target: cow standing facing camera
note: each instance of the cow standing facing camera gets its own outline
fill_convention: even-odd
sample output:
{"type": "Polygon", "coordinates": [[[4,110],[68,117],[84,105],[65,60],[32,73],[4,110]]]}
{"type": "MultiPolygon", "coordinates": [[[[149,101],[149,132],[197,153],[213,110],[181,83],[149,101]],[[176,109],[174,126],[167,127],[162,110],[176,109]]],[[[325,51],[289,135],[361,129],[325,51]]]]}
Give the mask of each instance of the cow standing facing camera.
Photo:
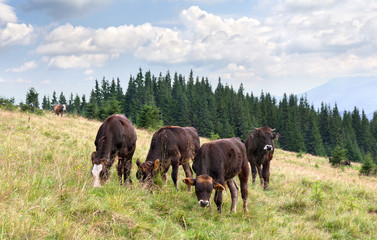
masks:
{"type": "Polygon", "coordinates": [[[58,116],[61,115],[62,118],[63,114],[66,110],[66,105],[62,104],[55,104],[53,109],[54,113],[58,116]]]}
{"type": "Polygon", "coordinates": [[[109,177],[110,173],[110,169],[114,162],[116,156],[118,156],[118,162],[117,171],[120,184],[122,184],[122,175],[124,178],[124,183],[132,183],[131,179],[129,178],[132,164],[132,159],[136,146],[136,142],[137,138],[135,129],[132,124],[124,115],[114,114],[107,118],[100,127],[97,134],[95,142],[96,149],[91,156],[93,167],[91,172],[94,177],[94,187],[100,187],[109,177]]]}
{"type": "Polygon", "coordinates": [[[269,187],[270,165],[270,161],[272,160],[275,148],[274,141],[278,139],[279,135],[278,133],[274,133],[275,129],[265,126],[265,127],[256,128],[250,132],[247,139],[245,143],[246,147],[248,161],[250,162],[252,173],[252,180],[254,185],[257,172],[258,172],[261,184],[264,184],[264,190],[267,190],[269,187]]]}

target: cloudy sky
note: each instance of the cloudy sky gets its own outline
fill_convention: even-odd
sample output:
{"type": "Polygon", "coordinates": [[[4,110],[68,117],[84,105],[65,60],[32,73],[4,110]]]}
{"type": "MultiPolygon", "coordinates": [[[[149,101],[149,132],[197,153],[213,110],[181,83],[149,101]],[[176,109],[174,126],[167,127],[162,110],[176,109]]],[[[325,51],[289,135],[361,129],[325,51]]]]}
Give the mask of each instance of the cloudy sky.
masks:
{"type": "Polygon", "coordinates": [[[274,1],[260,0],[202,0],[28,0],[0,0],[0,96],[15,97],[17,101],[24,100],[27,90],[34,86],[41,96],[63,91],[67,98],[71,93],[88,94],[94,85],[94,80],[120,78],[125,89],[130,75],[136,76],[139,67],[156,75],[167,71],[180,73],[187,76],[192,68],[194,75],[208,77],[215,88],[219,77],[237,89],[242,81],[246,90],[258,94],[263,90],[278,96],[284,93],[301,93],[322,84],[335,77],[354,76],[375,76],[377,71],[377,0],[278,0],[274,1]]]}

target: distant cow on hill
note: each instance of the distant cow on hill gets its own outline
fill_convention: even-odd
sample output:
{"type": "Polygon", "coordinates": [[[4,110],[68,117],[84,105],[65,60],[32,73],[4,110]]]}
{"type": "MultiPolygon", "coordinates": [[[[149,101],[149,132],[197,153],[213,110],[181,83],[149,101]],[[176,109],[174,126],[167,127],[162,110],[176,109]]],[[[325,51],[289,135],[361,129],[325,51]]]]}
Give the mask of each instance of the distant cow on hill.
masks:
{"type": "Polygon", "coordinates": [[[340,160],[339,163],[333,163],[333,157],[329,157],[329,162],[330,164],[339,165],[351,166],[351,161],[349,160],[340,160]]]}
{"type": "Polygon", "coordinates": [[[162,172],[164,181],[166,181],[166,173],[172,165],[172,172],[171,177],[177,190],[178,166],[182,165],[184,169],[186,177],[192,177],[192,171],[190,165],[190,160],[193,160],[196,153],[200,147],[200,142],[198,134],[195,128],[189,127],[168,126],[161,128],[155,132],[152,138],[150,148],[145,162],[141,163],[137,158],[137,164],[138,168],[136,176],[141,182],[150,182],[156,175],[158,171],[162,172]]]}
{"type": "Polygon", "coordinates": [[[270,161],[272,160],[275,147],[274,140],[278,139],[279,135],[278,133],[274,133],[275,129],[265,126],[265,127],[256,128],[250,132],[247,139],[245,143],[248,160],[250,163],[252,171],[252,180],[254,185],[257,171],[262,185],[264,181],[264,189],[267,190],[269,186],[270,166],[270,161]]]}
{"type": "Polygon", "coordinates": [[[190,186],[195,186],[195,192],[199,203],[202,208],[210,205],[210,197],[213,189],[215,189],[215,193],[214,200],[217,206],[218,211],[222,212],[222,192],[226,183],[230,189],[232,201],[231,211],[235,213],[238,195],[238,188],[233,178],[238,175],[240,182],[244,210],[247,211],[248,185],[248,180],[250,169],[247,159],[245,146],[239,138],[232,138],[228,139],[222,139],[203,144],[196,156],[193,163],[193,169],[196,174],[196,178],[187,178],[183,179],[184,183],[190,186]]]}
{"type": "Polygon", "coordinates": [[[94,187],[98,187],[108,179],[110,174],[110,169],[114,162],[116,156],[118,156],[118,162],[117,171],[120,184],[122,184],[122,176],[124,176],[124,183],[132,183],[131,179],[129,179],[132,163],[132,159],[136,146],[136,142],[137,138],[135,129],[132,124],[124,115],[114,114],[107,118],[99,128],[95,141],[96,151],[92,152],[91,158],[93,166],[92,173],[95,179],[94,183],[94,187]]]}
{"type": "Polygon", "coordinates": [[[59,113],[62,117],[63,115],[63,114],[66,110],[66,105],[62,104],[64,105],[60,104],[55,104],[53,110],[55,114],[59,116],[59,113]]]}

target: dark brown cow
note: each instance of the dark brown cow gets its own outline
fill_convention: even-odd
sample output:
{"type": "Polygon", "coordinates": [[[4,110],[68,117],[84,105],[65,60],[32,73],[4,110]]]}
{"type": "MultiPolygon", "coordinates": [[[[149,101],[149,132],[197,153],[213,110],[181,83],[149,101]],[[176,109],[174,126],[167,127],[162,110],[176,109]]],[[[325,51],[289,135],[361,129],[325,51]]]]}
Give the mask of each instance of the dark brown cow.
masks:
{"type": "Polygon", "coordinates": [[[213,188],[215,191],[214,202],[216,203],[218,211],[222,212],[222,192],[226,182],[230,190],[232,201],[231,211],[235,213],[238,195],[238,188],[233,178],[237,175],[239,176],[244,210],[247,211],[248,185],[248,180],[250,169],[247,159],[245,146],[239,138],[232,138],[228,139],[222,139],[203,144],[199,151],[195,157],[193,165],[193,169],[197,175],[196,179],[190,178],[182,179],[188,186],[195,186],[195,190],[198,201],[201,207],[205,207],[210,205],[210,198],[213,188]]]}
{"type": "Polygon", "coordinates": [[[145,162],[141,163],[137,158],[137,164],[138,168],[136,176],[141,182],[150,182],[156,175],[158,171],[162,172],[164,181],[166,181],[166,173],[172,165],[172,172],[171,176],[175,186],[177,189],[177,178],[179,165],[183,166],[187,178],[188,177],[192,177],[192,171],[190,165],[190,160],[193,160],[196,153],[200,147],[200,142],[198,134],[195,128],[191,127],[187,127],[167,126],[168,127],[161,128],[153,135],[149,151],[145,162]]]}
{"type": "Polygon", "coordinates": [[[264,181],[264,189],[267,190],[269,186],[270,166],[270,161],[272,160],[275,147],[274,142],[275,139],[278,139],[279,135],[278,133],[272,133],[276,130],[266,126],[258,128],[250,132],[247,139],[245,143],[246,147],[247,154],[248,160],[250,163],[252,171],[252,180],[254,185],[257,171],[260,179],[262,185],[264,181]],[[261,166],[263,167],[261,170],[261,166]]]}
{"type": "Polygon", "coordinates": [[[116,156],[118,156],[118,162],[117,171],[120,184],[122,184],[122,174],[124,177],[124,183],[132,183],[131,179],[129,179],[132,163],[132,159],[136,146],[136,142],[137,138],[135,129],[132,124],[124,115],[114,114],[107,118],[100,127],[97,134],[95,142],[96,150],[92,153],[91,158],[93,166],[92,173],[95,178],[94,187],[98,187],[108,179],[110,174],[110,169],[114,161],[116,156]]]}
{"type": "MultiPolygon", "coordinates": [[[[351,161],[349,160],[343,160],[343,159],[338,162],[340,163],[334,163],[334,165],[340,165],[351,166],[351,161]]],[[[333,157],[329,157],[329,163],[332,164],[333,164],[333,157]]]]}
{"type": "Polygon", "coordinates": [[[62,117],[63,115],[63,114],[66,110],[66,105],[59,104],[55,104],[53,110],[56,115],[59,116],[59,113],[62,117]]]}

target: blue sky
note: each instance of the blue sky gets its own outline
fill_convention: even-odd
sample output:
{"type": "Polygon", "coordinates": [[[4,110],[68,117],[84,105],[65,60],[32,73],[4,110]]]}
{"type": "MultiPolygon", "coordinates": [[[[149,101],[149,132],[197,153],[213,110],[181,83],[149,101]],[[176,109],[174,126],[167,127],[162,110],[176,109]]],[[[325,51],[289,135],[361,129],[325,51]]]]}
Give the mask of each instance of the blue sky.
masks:
{"type": "Polygon", "coordinates": [[[27,90],[34,86],[41,96],[64,92],[67,98],[71,93],[86,94],[93,88],[95,80],[119,78],[125,89],[130,75],[136,76],[139,67],[156,75],[167,71],[180,73],[187,76],[192,68],[195,75],[208,77],[215,88],[219,77],[237,89],[242,81],[247,92],[258,94],[263,90],[277,96],[286,93],[301,93],[320,85],[333,78],[352,76],[375,76],[377,69],[377,2],[370,0],[351,1],[347,0],[278,0],[274,1],[258,0],[251,1],[233,0],[186,1],[130,0],[0,0],[0,96],[15,97],[17,101],[24,100],[27,90]]]}

